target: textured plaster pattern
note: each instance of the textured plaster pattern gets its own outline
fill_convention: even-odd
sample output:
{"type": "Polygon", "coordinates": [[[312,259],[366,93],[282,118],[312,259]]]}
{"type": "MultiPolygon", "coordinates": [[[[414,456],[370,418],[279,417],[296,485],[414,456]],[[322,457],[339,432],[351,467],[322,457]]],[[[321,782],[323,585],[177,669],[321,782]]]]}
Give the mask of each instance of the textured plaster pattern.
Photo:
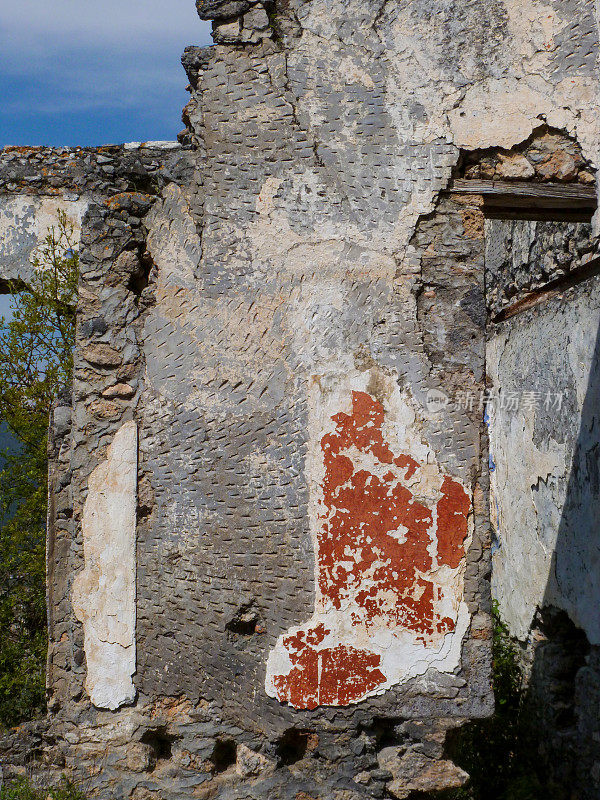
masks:
{"type": "MultiPolygon", "coordinates": [[[[192,691],[224,703],[238,719],[250,717],[259,727],[289,725],[297,712],[264,694],[265,666],[279,637],[309,620],[315,606],[315,549],[311,534],[318,525],[311,499],[310,459],[323,459],[320,441],[333,424],[330,416],[321,420],[324,430],[311,429],[313,376],[331,376],[331,393],[341,401],[333,416],[351,401],[346,375],[362,375],[363,390],[371,372],[406,388],[418,417],[413,438],[395,458],[428,441],[439,484],[428,494],[428,513],[435,513],[444,474],[460,483],[470,504],[481,465],[480,423],[451,408],[432,416],[426,409],[428,391],[446,380],[447,369],[455,370],[449,393],[483,378],[483,332],[475,310],[482,297],[482,229],[464,245],[464,205],[455,206],[409,245],[414,226],[403,223],[406,200],[411,200],[410,220],[431,209],[435,188],[447,184],[458,151],[437,140],[423,147],[397,143],[378,63],[358,50],[350,52],[336,90],[355,117],[332,116],[320,132],[328,147],[313,139],[303,103],[289,89],[291,68],[282,52],[215,48],[202,68],[201,104],[189,113],[199,143],[200,193],[169,187],[148,220],[150,253],[158,269],[155,306],[148,314],[143,335],[147,382],[142,404],[141,453],[151,472],[156,505],[141,538],[139,573],[140,690],[148,694],[192,691]],[[256,629],[242,638],[229,630],[251,608],[256,629]],[[442,259],[453,262],[441,285],[433,265],[442,259]],[[424,252],[431,261],[423,293],[424,252]],[[179,441],[189,442],[179,455],[179,441]]],[[[437,694],[459,691],[443,687],[466,680],[453,672],[468,668],[476,708],[489,691],[483,641],[470,645],[464,633],[486,587],[481,543],[471,568],[459,563],[439,574],[448,614],[458,633],[432,646],[438,653],[391,677],[390,687],[402,683],[407,696],[370,695],[368,703],[416,709],[411,692],[422,692],[429,710],[437,694]],[[416,677],[424,681],[422,690],[409,687],[416,677]],[[475,663],[480,664],[481,684],[474,679],[475,663]]],[[[293,80],[300,97],[311,87],[327,102],[327,83],[306,59],[294,61],[293,80]]],[[[426,573],[435,569],[425,549],[435,536],[424,531],[418,542],[426,573]]]]}
{"type": "Polygon", "coordinates": [[[135,422],[127,422],[120,427],[107,450],[106,459],[90,475],[82,522],[85,567],[74,579],[72,600],[75,615],[83,623],[87,666],[86,688],[92,702],[96,707],[114,710],[136,698],[132,679],[136,665],[135,626],[136,569],[135,563],[136,499],[137,475],[137,426],[135,422]]]}
{"type": "Polygon", "coordinates": [[[592,110],[598,99],[597,81],[593,65],[597,56],[597,33],[591,25],[590,4],[575,2],[550,4],[544,2],[504,3],[473,0],[442,6],[433,13],[429,4],[418,2],[402,4],[380,2],[361,3],[339,0],[335,3],[295,3],[303,28],[335,46],[385,53],[387,80],[387,103],[401,116],[403,134],[414,131],[419,142],[426,142],[436,135],[446,137],[459,147],[474,148],[493,146],[509,147],[525,139],[542,120],[575,133],[593,158],[598,158],[598,127],[592,110]],[[410,108],[420,108],[419,114],[409,115],[410,108]]]}
{"type": "MultiPolygon", "coordinates": [[[[307,464],[319,455],[321,436],[307,435],[311,413],[310,376],[379,369],[396,376],[423,408],[428,389],[442,387],[451,394],[482,379],[482,315],[478,286],[467,287],[467,269],[447,277],[444,259],[464,260],[467,248],[442,221],[420,228],[424,215],[432,212],[459,156],[459,148],[510,147],[525,140],[545,121],[578,137],[586,158],[597,161],[597,119],[590,111],[598,90],[581,47],[598,50],[586,9],[574,4],[568,21],[562,7],[478,2],[446,5],[433,15],[427,4],[341,1],[286,4],[299,26],[280,50],[268,42],[244,48],[214,47],[188,72],[199,84],[186,111],[192,139],[198,144],[200,193],[186,199],[200,223],[193,256],[170,220],[161,224],[171,243],[153,240],[153,260],[164,264],[160,249],[185,251],[186,273],[162,266],[166,280],[147,324],[146,367],[150,381],[146,406],[146,429],[165,416],[171,423],[147,436],[158,504],[149,532],[148,558],[166,559],[162,594],[144,577],[144,620],[160,605],[156,595],[183,597],[190,563],[224,589],[230,580],[220,568],[223,545],[201,532],[207,556],[195,550],[193,530],[228,529],[227,517],[239,515],[205,478],[201,465],[219,475],[226,463],[229,495],[241,494],[250,521],[256,513],[248,483],[238,487],[241,474],[251,475],[262,497],[272,496],[271,480],[255,458],[251,470],[236,435],[242,418],[245,435],[259,419],[285,427],[293,419],[299,457],[290,491],[302,500],[293,516],[304,521],[298,535],[296,564],[304,576],[319,572],[304,538],[316,528],[307,464]],[[188,426],[208,442],[179,460],[172,459],[170,437],[188,426]],[[566,30],[574,15],[587,32],[584,44],[566,30]],[[203,452],[215,440],[221,444],[218,465],[203,452]],[[171,473],[180,489],[176,493],[164,487],[171,473]]],[[[439,421],[423,417],[423,439],[430,443],[442,473],[469,485],[480,453],[475,426],[447,410],[439,421]]],[[[256,599],[267,640],[247,642],[243,654],[232,652],[232,665],[252,653],[266,659],[276,639],[309,620],[316,601],[306,594],[288,597],[295,576],[275,565],[283,612],[275,618],[267,600],[256,599]]],[[[208,687],[214,680],[204,673],[193,679],[184,654],[168,641],[179,601],[174,600],[166,630],[147,633],[143,684],[149,689],[158,652],[168,652],[168,668],[155,677],[164,690],[176,691],[183,675],[208,687]]],[[[240,590],[230,593],[231,603],[209,601],[223,626],[255,597],[253,571],[262,569],[243,532],[231,560],[240,590]]],[[[484,230],[475,210],[464,207],[459,227],[477,241],[484,230]]],[[[288,507],[269,524],[287,529],[288,507]]],[[[237,26],[217,26],[220,42],[237,26]]],[[[241,666],[232,668],[256,681],[260,675],[241,666]]],[[[340,408],[350,401],[339,386],[340,408]]],[[[478,574],[471,566],[464,573],[473,582],[478,574]]],[[[278,555],[293,541],[287,534],[278,555]]]]}

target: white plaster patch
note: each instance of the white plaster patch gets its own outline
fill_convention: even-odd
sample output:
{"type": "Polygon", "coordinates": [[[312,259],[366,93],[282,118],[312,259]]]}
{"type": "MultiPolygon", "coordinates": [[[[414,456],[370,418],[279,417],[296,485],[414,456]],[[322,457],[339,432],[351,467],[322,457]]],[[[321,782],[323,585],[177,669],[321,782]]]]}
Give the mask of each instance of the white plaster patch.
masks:
{"type": "Polygon", "coordinates": [[[135,699],[136,692],[132,679],[136,666],[135,624],[136,620],[136,506],[137,484],[137,426],[135,422],[126,422],[116,433],[104,460],[90,475],[82,521],[85,567],[74,579],[72,599],[75,616],[83,623],[87,666],[86,689],[94,706],[113,710],[135,699]]]}
{"type": "Polygon", "coordinates": [[[547,109],[547,94],[535,90],[528,84],[515,79],[489,79],[469,87],[461,104],[448,115],[455,143],[459,146],[471,149],[484,148],[496,146],[508,149],[528,138],[535,127],[542,124],[541,114],[547,109]]]}
{"type": "Polygon", "coordinates": [[[548,67],[550,60],[550,54],[555,48],[555,34],[567,25],[552,6],[544,3],[524,3],[520,0],[504,0],[508,16],[508,24],[514,43],[514,51],[521,53],[528,70],[540,72],[548,67]]]}
{"type": "Polygon", "coordinates": [[[529,385],[526,390],[558,391],[565,405],[571,396],[576,414],[559,413],[556,409],[521,403],[517,409],[494,404],[490,416],[490,451],[493,465],[490,488],[491,518],[497,541],[493,554],[492,590],[511,633],[523,641],[527,640],[537,609],[548,604],[564,610],[576,626],[584,630],[591,644],[600,644],[600,621],[597,604],[600,582],[597,539],[598,520],[592,474],[587,474],[580,454],[592,449],[596,436],[593,418],[597,376],[591,369],[597,348],[597,335],[600,318],[597,289],[590,300],[584,292],[564,306],[552,303],[535,316],[492,338],[487,345],[487,369],[494,386],[505,391],[517,390],[521,374],[536,376],[542,386],[529,385]],[[546,431],[542,443],[533,434],[545,419],[546,431]],[[520,374],[514,371],[515,350],[521,354],[520,374]],[[549,433],[554,420],[558,442],[549,433]],[[547,351],[561,355],[548,362],[547,351]]]}
{"type": "MultiPolygon", "coordinates": [[[[499,599],[503,618],[508,622],[511,632],[522,640],[526,638],[537,607],[543,603],[558,533],[558,525],[546,527],[544,537],[538,535],[539,520],[533,492],[535,487],[565,473],[565,448],[551,440],[546,450],[537,449],[533,441],[536,408],[505,409],[496,404],[490,411],[489,429],[490,445],[494,468],[490,474],[491,521],[500,546],[493,553],[492,589],[494,597],[499,599]]],[[[488,367],[490,375],[501,380],[500,361],[505,338],[497,337],[488,344],[488,367]]]]}

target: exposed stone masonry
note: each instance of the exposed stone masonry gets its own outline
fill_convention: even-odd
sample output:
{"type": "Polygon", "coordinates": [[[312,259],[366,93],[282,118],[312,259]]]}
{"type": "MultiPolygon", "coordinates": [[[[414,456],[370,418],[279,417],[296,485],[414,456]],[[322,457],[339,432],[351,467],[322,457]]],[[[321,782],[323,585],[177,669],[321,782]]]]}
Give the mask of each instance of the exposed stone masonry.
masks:
{"type": "Polygon", "coordinates": [[[590,223],[578,223],[518,220],[511,223],[503,220],[487,220],[486,225],[486,278],[489,308],[494,317],[524,297],[530,292],[542,288],[551,282],[566,276],[587,264],[600,254],[600,246],[590,223]]]}
{"type": "Polygon", "coordinates": [[[473,150],[465,153],[456,175],[471,179],[504,180],[525,180],[543,182],[571,182],[587,185],[595,185],[595,169],[583,155],[579,144],[563,132],[542,125],[527,141],[509,150],[473,150]]]}
{"type": "Polygon", "coordinates": [[[432,11],[427,2],[199,0],[200,17],[213,20],[214,48],[187,47],[182,60],[191,85],[180,144],[61,150],[7,148],[0,156],[0,188],[8,199],[81,195],[81,266],[72,414],[62,400],[52,418],[49,547],[50,648],[48,677],[51,723],[32,744],[50,770],[67,769],[98,797],[324,800],[417,796],[462,785],[468,776],[446,757],[446,738],[457,726],[492,713],[489,479],[487,433],[479,407],[460,404],[466,393],[482,396],[486,384],[488,319],[517,296],[587,262],[596,252],[590,224],[488,220],[482,195],[453,188],[453,179],[592,186],[598,151],[596,75],[587,54],[597,52],[597,34],[588,7],[574,0],[546,15],[547,5],[464,0],[432,11]],[[110,467],[115,440],[135,428],[139,437],[137,482],[127,489],[127,503],[136,503],[136,547],[107,510],[100,524],[84,509],[103,506],[97,476],[110,467]],[[128,598],[135,579],[135,684],[99,699],[96,678],[101,659],[82,629],[110,631],[101,641],[128,649],[131,615],[118,619],[117,578],[128,598]],[[135,561],[135,576],[89,557],[99,542],[135,561]],[[72,610],[73,582],[92,569],[102,591],[76,592],[77,618],[72,610]]]}
{"type": "MultiPolygon", "coordinates": [[[[590,222],[563,222],[552,219],[553,214],[560,219],[560,211],[538,210],[539,219],[527,219],[527,213],[521,214],[521,219],[507,220],[511,182],[520,187],[527,182],[538,185],[548,182],[551,188],[577,184],[585,187],[595,183],[595,170],[583,156],[579,144],[566,134],[543,126],[526,141],[510,150],[494,149],[463,152],[454,177],[477,181],[494,181],[507,193],[502,215],[495,216],[493,207],[485,209],[489,216],[485,223],[485,273],[487,304],[493,318],[530,293],[583,267],[600,254],[600,245],[590,222]]],[[[520,209],[515,202],[515,217],[520,209]]]]}
{"type": "Polygon", "coordinates": [[[186,163],[181,157],[181,145],[173,142],[150,142],[96,147],[22,147],[10,146],[0,149],[0,190],[1,194],[58,195],[74,200],[74,195],[81,195],[103,197],[125,191],[157,191],[168,181],[186,179],[186,163]]]}
{"type": "Polygon", "coordinates": [[[180,144],[171,142],[83,148],[6,147],[0,151],[0,267],[2,285],[8,280],[26,282],[30,279],[33,259],[49,228],[58,225],[58,213],[65,212],[68,223],[73,227],[74,244],[78,241],[85,213],[91,202],[101,202],[108,197],[123,192],[157,193],[170,181],[189,182],[193,171],[190,151],[180,144]]]}

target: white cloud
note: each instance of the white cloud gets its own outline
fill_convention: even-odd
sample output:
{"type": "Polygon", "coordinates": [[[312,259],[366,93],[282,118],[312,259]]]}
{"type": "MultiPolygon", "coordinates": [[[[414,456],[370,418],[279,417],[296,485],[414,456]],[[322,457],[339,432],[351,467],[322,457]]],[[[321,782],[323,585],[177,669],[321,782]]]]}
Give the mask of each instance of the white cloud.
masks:
{"type": "Polygon", "coordinates": [[[210,25],[197,17],[194,0],[0,0],[0,69],[6,78],[11,75],[32,82],[32,97],[14,97],[5,99],[3,111],[17,114],[34,104],[40,113],[63,109],[71,111],[98,108],[123,108],[143,105],[144,101],[153,102],[171,92],[182,93],[187,80],[178,59],[187,44],[205,45],[210,43],[210,25]]]}
{"type": "Polygon", "coordinates": [[[184,44],[207,44],[210,27],[197,17],[194,0],[3,0],[0,14],[0,30],[4,46],[10,48],[27,47],[56,49],[60,44],[81,46],[106,44],[110,43],[131,46],[137,51],[145,49],[151,58],[152,45],[180,42],[184,44]]]}

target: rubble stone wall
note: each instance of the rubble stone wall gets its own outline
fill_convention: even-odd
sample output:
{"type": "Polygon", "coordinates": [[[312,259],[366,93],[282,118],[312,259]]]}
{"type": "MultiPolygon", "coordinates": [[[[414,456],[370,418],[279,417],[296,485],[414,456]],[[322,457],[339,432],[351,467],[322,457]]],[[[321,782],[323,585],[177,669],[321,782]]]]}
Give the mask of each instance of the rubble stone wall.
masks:
{"type": "Polygon", "coordinates": [[[58,225],[58,213],[64,212],[77,240],[80,236],[83,217],[91,202],[125,191],[158,191],[166,181],[182,179],[185,172],[185,160],[181,158],[183,147],[177,142],[149,142],[91,148],[7,147],[0,150],[0,282],[5,283],[10,280],[26,282],[31,278],[33,261],[49,229],[58,225]]]}
{"type": "MultiPolygon", "coordinates": [[[[7,149],[0,158],[4,197],[75,202],[85,198],[72,413],[60,404],[53,415],[49,541],[50,607],[49,728],[35,745],[50,769],[70,771],[100,797],[337,800],[411,795],[460,786],[468,777],[445,757],[445,736],[466,720],[491,714],[491,608],[487,430],[478,404],[464,405],[465,394],[484,395],[488,315],[509,302],[498,275],[512,256],[486,271],[486,234],[493,230],[480,195],[452,189],[454,180],[518,180],[593,185],[599,152],[596,24],[590,4],[465,0],[434,8],[420,0],[402,4],[380,0],[198,0],[200,16],[214,20],[215,47],[188,47],[182,59],[191,86],[181,147],[138,146],[66,153],[7,149]],[[138,438],[137,477],[132,480],[132,437],[138,438]],[[496,293],[486,307],[486,279],[496,293]],[[128,510],[136,507],[135,540],[128,510]],[[104,680],[110,658],[115,680],[104,680]]],[[[558,234],[559,251],[574,249],[582,264],[595,252],[589,224],[558,234]]],[[[554,243],[554,229],[530,221],[516,232],[534,253],[539,233],[554,243]]],[[[519,290],[536,284],[526,270],[516,278],[519,290]]],[[[560,258],[542,276],[568,272],[560,258]]]]}
{"type": "MultiPolygon", "coordinates": [[[[456,389],[483,376],[483,220],[464,255],[464,222],[481,211],[466,198],[447,199],[434,223],[425,223],[412,244],[415,251],[456,264],[437,300],[429,283],[407,275],[403,294],[386,284],[386,270],[379,277],[379,308],[355,305],[351,313],[390,317],[414,346],[389,352],[388,359],[406,358],[415,372],[426,358],[433,377],[423,369],[423,405],[394,388],[390,366],[377,367],[359,343],[346,376],[326,370],[319,385],[297,360],[276,397],[266,393],[278,387],[270,377],[254,390],[263,408],[247,407],[249,392],[241,393],[235,415],[220,397],[211,414],[195,415],[189,396],[212,383],[194,378],[199,369],[215,370],[214,386],[224,390],[219,372],[233,362],[235,341],[248,341],[253,328],[237,324],[244,305],[235,303],[225,356],[210,362],[205,349],[218,346],[221,320],[211,308],[193,312],[204,299],[191,269],[198,266],[198,239],[187,187],[167,186],[161,199],[125,192],[90,208],[84,225],[75,371],[71,472],[73,531],[69,549],[53,567],[62,576],[68,563],[67,597],[71,599],[73,576],[94,573],[108,592],[90,595],[91,622],[79,588],[73,611],[52,632],[51,669],[52,744],[46,747],[46,760],[74,771],[90,790],[117,796],[182,796],[192,790],[200,796],[335,796],[383,796],[387,784],[400,797],[408,785],[460,785],[466,774],[444,758],[445,735],[467,715],[480,716],[490,712],[488,538],[482,429],[477,412],[468,418],[427,409],[426,391],[451,366],[456,389]],[[288,430],[284,408],[306,405],[338,381],[343,382],[313,426],[325,419],[332,437],[345,421],[355,431],[345,455],[370,465],[370,480],[395,499],[390,510],[406,516],[390,525],[414,550],[421,540],[436,542],[443,573],[425,573],[410,599],[375,611],[372,626],[389,631],[392,646],[421,651],[392,689],[364,700],[358,644],[375,662],[368,621],[328,655],[333,681],[306,685],[316,696],[269,697],[264,678],[270,653],[291,625],[333,626],[343,615],[329,614],[313,623],[315,587],[310,569],[315,558],[308,514],[284,525],[282,501],[311,496],[304,461],[281,464],[281,452],[303,460],[311,442],[309,430],[288,430]],[[110,713],[116,695],[102,696],[95,677],[101,659],[85,624],[99,632],[113,616],[110,560],[89,561],[85,543],[96,535],[110,549],[122,546],[122,533],[104,523],[98,533],[85,521],[87,506],[123,427],[134,423],[140,430],[137,493],[137,701],[132,709],[126,690],[116,703],[122,710],[110,713]],[[427,661],[436,638],[455,647],[427,661]],[[469,634],[459,628],[461,608],[468,614],[469,634]],[[452,334],[457,346],[445,354],[442,343],[452,334]],[[446,432],[451,429],[466,442],[457,448],[446,432]],[[303,402],[300,392],[309,383],[318,385],[303,402]],[[419,310],[433,312],[419,331],[419,310]],[[288,622],[285,607],[298,609],[288,622]],[[435,517],[423,500],[436,503],[435,517]],[[427,583],[436,590],[430,603],[427,583]]],[[[278,310],[289,348],[325,347],[326,327],[305,343],[297,331],[298,310],[253,289],[255,312],[278,310]]],[[[277,328],[268,316],[250,353],[252,368],[265,363],[277,328]]],[[[382,518],[382,502],[358,484],[348,508],[372,508],[358,526],[382,518]]],[[[340,274],[338,265],[326,253],[321,264],[328,282],[340,274]]],[[[371,610],[353,591],[340,610],[371,610]]],[[[405,581],[411,565],[399,547],[396,561],[405,581]]],[[[377,263],[367,262],[368,280],[358,297],[371,290],[377,263]]],[[[379,534],[378,549],[398,547],[398,540],[379,534]]],[[[364,254],[357,250],[358,278],[365,280],[364,254]]],[[[399,586],[383,573],[388,593],[399,586]]],[[[381,353],[386,339],[378,333],[381,353]]]]}

